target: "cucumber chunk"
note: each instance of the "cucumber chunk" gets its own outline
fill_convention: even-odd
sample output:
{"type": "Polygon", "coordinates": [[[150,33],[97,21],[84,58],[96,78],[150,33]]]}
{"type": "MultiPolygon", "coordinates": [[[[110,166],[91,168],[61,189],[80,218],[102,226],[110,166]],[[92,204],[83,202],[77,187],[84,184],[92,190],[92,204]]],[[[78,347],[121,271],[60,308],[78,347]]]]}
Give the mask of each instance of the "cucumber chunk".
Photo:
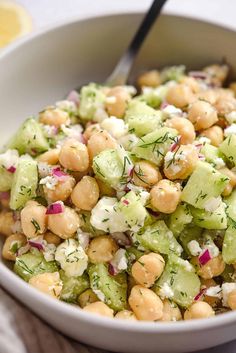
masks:
{"type": "Polygon", "coordinates": [[[202,228],[199,227],[192,224],[189,224],[189,225],[185,227],[183,231],[181,233],[178,239],[180,242],[184,250],[187,254],[191,256],[191,254],[188,247],[188,243],[193,240],[195,240],[199,241],[200,238],[202,233],[202,228]]]}
{"type": "Polygon", "coordinates": [[[9,143],[8,148],[17,149],[20,154],[24,154],[26,153],[30,154],[34,156],[41,153],[46,151],[49,149],[49,145],[44,135],[40,125],[34,118],[28,118],[19,129],[16,134],[9,143]]]}
{"type": "Polygon", "coordinates": [[[183,65],[180,65],[176,66],[172,66],[164,68],[161,72],[161,78],[162,82],[172,81],[176,81],[178,82],[184,75],[186,67],[183,65]]]}
{"type": "Polygon", "coordinates": [[[10,190],[12,186],[13,178],[13,174],[9,172],[4,168],[0,166],[0,192],[5,192],[10,190]]]}
{"type": "Polygon", "coordinates": [[[209,163],[199,161],[197,164],[196,168],[190,177],[186,185],[183,190],[182,195],[182,200],[191,205],[197,208],[204,208],[208,201],[213,198],[217,198],[223,191],[225,187],[229,182],[229,178],[216,171],[209,163]]]}
{"type": "Polygon", "coordinates": [[[203,147],[202,147],[200,152],[205,156],[205,160],[209,163],[215,168],[223,167],[224,165],[223,155],[217,147],[211,145],[206,143],[203,147]]]}
{"type": "Polygon", "coordinates": [[[226,229],[227,227],[227,218],[225,210],[226,206],[223,202],[221,202],[218,208],[212,212],[208,212],[202,209],[198,209],[191,206],[191,213],[193,217],[193,221],[197,226],[208,229],[226,229]]]}
{"type": "Polygon", "coordinates": [[[29,252],[20,256],[16,258],[16,261],[14,267],[14,272],[20,276],[23,279],[28,282],[30,278],[38,274],[45,273],[52,273],[58,271],[58,267],[55,261],[53,261],[47,262],[39,251],[35,251],[34,253],[29,252]]]}
{"type": "Polygon", "coordinates": [[[173,129],[169,128],[163,127],[148,134],[142,137],[132,150],[132,152],[138,157],[149,161],[159,166],[162,164],[164,156],[170,148],[172,144],[177,142],[177,131],[173,129]]]}
{"type": "Polygon", "coordinates": [[[125,273],[121,273],[115,276],[112,276],[109,274],[107,265],[100,263],[101,264],[92,265],[89,270],[90,283],[92,289],[99,298],[99,299],[103,301],[110,307],[115,311],[119,311],[123,310],[127,308],[127,278],[125,273]]]}
{"type": "Polygon", "coordinates": [[[125,119],[128,124],[130,132],[134,133],[138,136],[142,136],[147,134],[157,129],[161,126],[162,116],[163,115],[161,111],[158,111],[148,106],[146,103],[137,101],[132,101],[127,111],[126,112],[125,119]]]}
{"type": "Polygon", "coordinates": [[[169,258],[162,275],[158,281],[154,286],[154,291],[159,295],[163,292],[163,288],[167,286],[170,290],[171,294],[169,298],[182,307],[186,308],[191,305],[195,297],[200,291],[200,281],[192,265],[186,260],[185,260],[173,255],[169,257],[169,258]]]}
{"type": "Polygon", "coordinates": [[[15,173],[13,179],[10,200],[10,208],[14,210],[21,208],[25,205],[27,201],[35,197],[36,195],[36,191],[38,183],[38,177],[37,162],[33,160],[24,159],[19,161],[16,172],[15,173]]]}
{"type": "Polygon", "coordinates": [[[223,141],[219,147],[219,150],[226,156],[229,161],[235,165],[236,165],[236,135],[230,135],[223,141]]]}
{"type": "Polygon", "coordinates": [[[62,269],[60,272],[60,276],[63,283],[63,287],[61,292],[60,295],[60,299],[67,302],[76,303],[77,301],[77,297],[83,292],[90,287],[89,278],[87,274],[83,274],[82,276],[73,277],[69,277],[65,275],[65,273],[62,269]]]}
{"type": "Polygon", "coordinates": [[[104,93],[102,92],[101,87],[102,86],[99,86],[94,83],[90,83],[89,85],[83,87],[80,92],[80,96],[79,115],[81,119],[85,121],[92,120],[96,121],[96,117],[95,114],[97,110],[97,109],[102,108],[106,97],[104,93]]]}
{"type": "Polygon", "coordinates": [[[228,217],[229,221],[229,224],[234,223],[234,221],[236,226],[236,190],[233,190],[233,191],[230,196],[224,199],[224,201],[227,207],[226,208],[226,213],[228,217]]]}
{"type": "Polygon", "coordinates": [[[145,103],[153,108],[158,108],[164,100],[166,96],[168,90],[168,86],[164,85],[161,85],[155,88],[145,87],[143,90],[142,94],[135,98],[134,97],[135,102],[136,100],[138,101],[145,102],[145,103]]]}
{"type": "Polygon", "coordinates": [[[232,264],[236,262],[236,230],[235,225],[230,225],[226,230],[223,242],[222,253],[223,259],[226,264],[232,264]]]}
{"type": "Polygon", "coordinates": [[[189,206],[186,204],[180,204],[177,208],[175,212],[170,215],[169,222],[169,228],[173,233],[176,237],[177,236],[182,232],[186,225],[192,222],[193,217],[190,212],[189,206]]]}
{"type": "Polygon", "coordinates": [[[160,220],[149,226],[142,228],[138,233],[134,235],[134,238],[137,242],[139,244],[145,249],[163,254],[167,254],[174,253],[180,255],[182,251],[182,247],[177,241],[172,232],[169,230],[164,221],[160,220]]]}

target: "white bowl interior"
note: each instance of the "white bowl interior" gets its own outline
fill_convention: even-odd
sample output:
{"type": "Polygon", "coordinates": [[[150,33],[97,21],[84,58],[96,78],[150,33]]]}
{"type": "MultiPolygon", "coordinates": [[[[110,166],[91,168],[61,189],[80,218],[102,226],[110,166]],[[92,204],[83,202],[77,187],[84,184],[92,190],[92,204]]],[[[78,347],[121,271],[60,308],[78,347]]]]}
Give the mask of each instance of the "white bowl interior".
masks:
{"type": "MultiPolygon", "coordinates": [[[[0,138],[3,143],[27,116],[37,113],[46,105],[62,98],[73,88],[90,81],[102,82],[111,71],[141,20],[141,14],[131,14],[127,15],[114,15],[67,23],[22,40],[3,52],[0,58],[0,138]]],[[[1,283],[14,295],[17,287],[17,296],[40,316],[63,332],[84,342],[115,351],[137,352],[168,352],[171,347],[172,352],[189,352],[229,341],[235,338],[236,320],[236,313],[225,314],[207,321],[171,324],[138,323],[137,325],[90,316],[63,303],[56,302],[31,288],[9,271],[0,260],[1,283]]],[[[146,68],[162,67],[171,64],[186,64],[188,68],[197,69],[207,64],[221,61],[224,57],[236,70],[236,48],[235,44],[236,36],[235,32],[203,22],[174,16],[162,16],[155,25],[143,47],[136,62],[131,79],[135,77],[135,73],[146,68]]]]}

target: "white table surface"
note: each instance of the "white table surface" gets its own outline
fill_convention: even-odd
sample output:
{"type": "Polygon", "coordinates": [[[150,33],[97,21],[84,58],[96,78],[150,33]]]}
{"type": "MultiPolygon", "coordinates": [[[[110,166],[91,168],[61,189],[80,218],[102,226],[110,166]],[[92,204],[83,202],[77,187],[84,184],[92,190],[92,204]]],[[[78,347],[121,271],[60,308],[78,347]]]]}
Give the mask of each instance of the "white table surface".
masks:
{"type": "MultiPolygon", "coordinates": [[[[147,9],[151,2],[151,0],[71,0],[18,0],[18,2],[25,6],[30,13],[33,19],[34,29],[38,29],[59,21],[78,16],[84,17],[95,14],[102,14],[111,12],[124,12],[136,10],[143,10],[147,9]]],[[[236,0],[169,0],[165,8],[165,12],[180,14],[202,19],[228,26],[232,28],[236,29],[236,0]]],[[[202,352],[201,353],[236,353],[236,340],[235,342],[202,352]]]]}

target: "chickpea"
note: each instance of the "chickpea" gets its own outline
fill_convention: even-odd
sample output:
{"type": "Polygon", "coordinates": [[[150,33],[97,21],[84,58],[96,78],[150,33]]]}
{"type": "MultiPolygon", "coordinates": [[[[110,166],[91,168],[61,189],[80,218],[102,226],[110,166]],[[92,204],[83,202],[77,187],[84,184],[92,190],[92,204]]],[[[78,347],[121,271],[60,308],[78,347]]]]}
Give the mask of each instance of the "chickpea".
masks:
{"type": "Polygon", "coordinates": [[[175,152],[168,152],[168,153],[165,158],[164,166],[164,170],[163,170],[166,177],[171,180],[180,179],[185,179],[190,175],[191,175],[197,164],[198,160],[198,153],[196,148],[192,145],[183,145],[179,147],[179,149],[175,152]]]}
{"type": "Polygon", "coordinates": [[[163,304],[160,298],[151,290],[140,285],[137,285],[132,288],[131,293],[128,300],[130,306],[138,320],[149,321],[156,321],[161,319],[163,315],[163,304]]]}
{"type": "Polygon", "coordinates": [[[83,144],[74,139],[67,139],[62,146],[59,156],[59,160],[61,165],[65,168],[73,171],[77,171],[82,172],[87,170],[89,166],[89,157],[87,147],[83,144]]]}
{"type": "Polygon", "coordinates": [[[212,145],[218,147],[223,141],[224,137],[222,128],[219,126],[215,125],[201,132],[201,136],[208,137],[206,138],[210,139],[212,145]]]}
{"type": "Polygon", "coordinates": [[[142,86],[148,87],[152,87],[154,88],[160,85],[161,83],[161,79],[159,71],[155,70],[151,70],[146,72],[145,72],[138,77],[137,83],[139,87],[144,87],[142,86]]]}
{"type": "Polygon", "coordinates": [[[74,186],[75,184],[75,179],[71,176],[70,175],[63,177],[62,180],[59,180],[53,189],[49,188],[45,185],[43,185],[43,189],[46,199],[51,203],[58,201],[66,201],[71,194],[74,186]]]}
{"type": "Polygon", "coordinates": [[[192,144],[196,137],[196,136],[193,124],[188,120],[184,118],[178,117],[174,117],[174,118],[167,120],[165,124],[168,127],[176,129],[181,137],[181,144],[185,145],[188,144],[192,144]]]}
{"type": "Polygon", "coordinates": [[[234,98],[234,94],[233,94],[232,90],[231,90],[227,88],[219,88],[217,89],[216,90],[217,94],[218,92],[218,99],[230,99],[234,98]]]}
{"type": "Polygon", "coordinates": [[[83,293],[79,295],[78,300],[78,302],[81,308],[83,308],[88,305],[95,302],[99,301],[98,297],[97,296],[92,290],[93,289],[88,289],[83,292],[83,293]]]}
{"type": "Polygon", "coordinates": [[[108,196],[112,197],[116,196],[116,190],[111,187],[110,186],[99,179],[95,177],[97,183],[99,187],[100,192],[100,196],[108,196]]]}
{"type": "Polygon", "coordinates": [[[10,202],[10,192],[4,192],[3,191],[2,196],[0,200],[0,206],[2,206],[2,208],[7,209],[8,209],[11,207],[9,206],[10,202]]]}
{"type": "Polygon", "coordinates": [[[2,254],[3,258],[7,260],[14,261],[16,260],[16,252],[20,247],[24,246],[27,242],[26,237],[22,234],[13,234],[9,236],[6,239],[2,249],[2,254]]]}
{"type": "Polygon", "coordinates": [[[214,105],[217,111],[220,116],[224,116],[236,110],[236,99],[234,98],[230,98],[231,97],[227,98],[219,98],[214,105]]]}
{"type": "Polygon", "coordinates": [[[184,316],[184,320],[199,319],[207,318],[211,317],[215,315],[215,313],[211,306],[207,303],[205,302],[199,301],[194,303],[185,311],[184,316]]]}
{"type": "Polygon", "coordinates": [[[83,309],[84,311],[96,314],[101,316],[105,316],[108,317],[113,318],[113,314],[114,314],[113,310],[108,307],[105,303],[99,301],[86,305],[83,309]]]}
{"type": "Polygon", "coordinates": [[[62,288],[63,285],[60,279],[60,275],[58,271],[53,273],[42,273],[34,276],[30,278],[29,283],[31,285],[36,288],[42,292],[51,296],[55,298],[59,298],[62,288]]]}
{"type": "Polygon", "coordinates": [[[58,108],[50,108],[43,111],[43,112],[39,114],[39,122],[46,125],[52,125],[58,127],[59,127],[63,124],[67,125],[70,121],[69,114],[65,111],[62,110],[58,108]]]}
{"type": "Polygon", "coordinates": [[[99,188],[95,178],[88,176],[84,176],[81,181],[79,181],[73,190],[71,196],[72,201],[75,206],[83,210],[85,210],[90,211],[96,204],[99,198],[99,188]]]}
{"type": "Polygon", "coordinates": [[[49,244],[55,244],[53,245],[58,246],[61,242],[61,238],[55,234],[52,233],[48,231],[48,233],[47,231],[44,235],[44,240],[49,244]]]}
{"type": "Polygon", "coordinates": [[[22,208],[21,215],[21,224],[23,232],[26,236],[28,238],[33,238],[40,234],[42,234],[46,232],[47,226],[47,222],[46,207],[45,207],[37,202],[33,201],[29,201],[23,209],[22,208]]]}
{"type": "Polygon", "coordinates": [[[178,108],[184,108],[194,101],[195,99],[194,95],[190,87],[184,84],[177,84],[177,85],[170,87],[167,93],[166,98],[167,102],[177,107],[178,108]]]}
{"type": "Polygon", "coordinates": [[[12,211],[7,212],[4,211],[0,213],[0,234],[7,236],[8,236],[12,234],[12,227],[14,226],[15,220],[14,222],[13,212],[10,212],[12,211]]]}
{"type": "Polygon", "coordinates": [[[167,299],[164,299],[163,304],[163,316],[161,320],[162,321],[178,321],[182,320],[182,315],[178,305],[171,301],[167,299]]]}
{"type": "Polygon", "coordinates": [[[110,236],[104,235],[105,236],[100,236],[93,239],[92,240],[89,245],[87,253],[89,260],[93,263],[100,263],[107,262],[111,261],[115,253],[118,249],[118,247],[116,243],[110,236]]]}
{"type": "Polygon", "coordinates": [[[233,92],[233,93],[236,98],[236,82],[232,82],[229,86],[229,87],[233,92]]]}
{"type": "Polygon", "coordinates": [[[115,315],[116,320],[117,319],[127,320],[136,321],[137,319],[135,315],[132,311],[127,310],[123,310],[119,312],[115,315]]]}
{"type": "Polygon", "coordinates": [[[217,113],[215,109],[210,103],[203,101],[195,101],[189,108],[188,114],[188,118],[193,124],[196,130],[206,129],[210,127],[216,123],[218,119],[217,113]]]}
{"type": "Polygon", "coordinates": [[[204,71],[209,75],[211,79],[211,83],[215,85],[216,86],[221,86],[225,80],[229,72],[229,67],[226,65],[221,65],[216,64],[212,65],[205,67],[203,71],[204,71]]]}
{"type": "Polygon", "coordinates": [[[88,146],[88,152],[91,160],[97,155],[101,152],[108,149],[114,149],[117,147],[117,143],[107,131],[102,131],[92,135],[88,141],[87,148],[88,146]]]}
{"type": "Polygon", "coordinates": [[[222,274],[225,268],[225,264],[223,260],[222,255],[218,255],[218,256],[213,258],[206,263],[205,265],[201,266],[199,270],[198,271],[198,275],[204,279],[210,279],[214,277],[218,276],[222,274]]]}
{"type": "Polygon", "coordinates": [[[195,78],[186,76],[183,76],[180,80],[179,82],[186,85],[191,89],[193,93],[198,93],[200,91],[200,87],[198,82],[195,78]]]}
{"type": "Polygon", "coordinates": [[[205,101],[213,105],[215,104],[217,100],[219,95],[217,90],[213,89],[208,89],[198,93],[197,96],[198,99],[201,100],[205,101]]]}
{"type": "Polygon", "coordinates": [[[102,130],[99,124],[97,123],[95,124],[91,124],[88,126],[86,128],[83,134],[84,138],[88,141],[91,136],[98,132],[102,131],[102,130]]]}
{"type": "Polygon", "coordinates": [[[59,162],[59,158],[60,150],[58,149],[52,149],[42,154],[37,158],[38,162],[45,163],[47,163],[49,165],[55,165],[59,162]]]}
{"type": "Polygon", "coordinates": [[[220,169],[219,172],[228,177],[229,177],[229,182],[226,186],[222,194],[223,196],[227,196],[230,195],[233,189],[236,185],[236,176],[233,171],[225,167],[220,169]]]}
{"type": "Polygon", "coordinates": [[[133,181],[136,186],[144,187],[145,188],[149,188],[154,185],[160,180],[162,179],[162,177],[159,171],[156,166],[149,162],[144,160],[141,160],[135,164],[133,176],[133,181]]]}
{"type": "Polygon", "coordinates": [[[51,232],[54,233],[63,239],[67,239],[73,237],[80,225],[80,219],[78,214],[73,209],[66,206],[65,206],[64,210],[65,211],[59,214],[52,214],[48,215],[48,227],[51,232]]]}
{"type": "MultiPolygon", "coordinates": [[[[204,295],[204,301],[208,303],[211,307],[215,307],[215,306],[219,305],[220,301],[220,298],[206,295],[204,295]]],[[[201,282],[202,286],[200,287],[204,288],[208,288],[212,287],[217,286],[217,283],[213,280],[215,279],[205,279],[201,278],[201,282]]]]}
{"type": "Polygon", "coordinates": [[[128,102],[129,102],[131,97],[125,88],[121,86],[117,86],[112,88],[108,91],[107,96],[105,103],[105,108],[110,116],[114,116],[118,118],[122,118],[124,115],[127,108],[128,102]]]}
{"type": "Polygon", "coordinates": [[[150,201],[153,208],[161,212],[169,214],[174,212],[176,209],[180,201],[181,195],[181,190],[180,185],[179,183],[175,183],[169,180],[165,179],[164,179],[160,181],[151,189],[150,195],[151,199],[150,201]]]}
{"type": "Polygon", "coordinates": [[[134,278],[137,283],[145,287],[150,288],[161,275],[163,271],[165,266],[165,262],[162,256],[158,254],[154,253],[149,253],[149,254],[141,256],[132,266],[132,267],[131,271],[134,278]]]}
{"type": "Polygon", "coordinates": [[[228,295],[228,299],[227,301],[229,306],[231,310],[236,310],[236,290],[231,291],[228,295]]]}

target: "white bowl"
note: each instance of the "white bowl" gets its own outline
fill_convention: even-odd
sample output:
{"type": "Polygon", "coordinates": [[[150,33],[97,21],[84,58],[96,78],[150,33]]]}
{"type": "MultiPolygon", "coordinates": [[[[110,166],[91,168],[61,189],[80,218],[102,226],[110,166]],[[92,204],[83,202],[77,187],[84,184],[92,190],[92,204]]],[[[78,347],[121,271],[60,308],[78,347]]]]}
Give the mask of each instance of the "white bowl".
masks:
{"type": "MultiPolygon", "coordinates": [[[[118,58],[127,45],[141,18],[141,14],[130,14],[126,15],[114,15],[83,20],[76,20],[56,26],[20,41],[3,51],[0,57],[0,128],[1,143],[8,137],[26,117],[39,111],[45,106],[63,97],[72,88],[91,80],[102,82],[111,71],[118,58]]],[[[129,322],[108,319],[88,314],[73,306],[53,299],[32,288],[13,273],[0,258],[0,282],[6,289],[46,321],[64,333],[82,342],[112,351],[127,352],[162,352],[183,353],[218,345],[236,338],[236,313],[232,312],[209,319],[188,322],[168,323],[129,322]]],[[[206,64],[220,61],[224,56],[235,69],[236,63],[236,32],[204,22],[173,16],[162,16],[149,36],[135,65],[134,72],[147,68],[161,67],[170,64],[185,64],[193,69],[199,68],[206,64]]]]}

